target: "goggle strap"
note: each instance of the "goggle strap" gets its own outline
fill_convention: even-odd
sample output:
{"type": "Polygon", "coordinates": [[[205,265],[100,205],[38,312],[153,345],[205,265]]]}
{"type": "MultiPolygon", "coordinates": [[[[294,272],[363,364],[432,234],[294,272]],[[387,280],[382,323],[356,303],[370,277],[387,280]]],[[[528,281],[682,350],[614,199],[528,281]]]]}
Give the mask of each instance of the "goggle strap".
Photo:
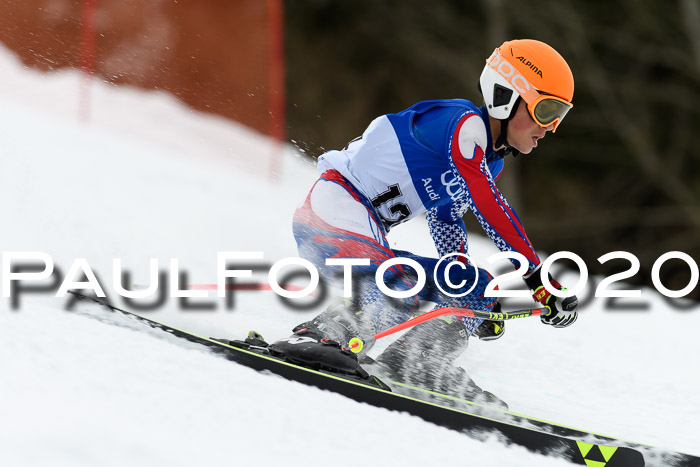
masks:
{"type": "Polygon", "coordinates": [[[499,49],[496,49],[487,61],[488,65],[509,83],[523,98],[528,104],[532,104],[540,97],[540,93],[529,82],[507,59],[500,54],[499,49]]]}

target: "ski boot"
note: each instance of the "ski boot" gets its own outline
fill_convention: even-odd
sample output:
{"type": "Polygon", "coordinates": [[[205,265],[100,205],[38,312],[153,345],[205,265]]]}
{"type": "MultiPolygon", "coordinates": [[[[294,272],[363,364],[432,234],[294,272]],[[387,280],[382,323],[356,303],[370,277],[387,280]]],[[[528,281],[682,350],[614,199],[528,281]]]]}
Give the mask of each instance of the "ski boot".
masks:
{"type": "Polygon", "coordinates": [[[390,345],[374,360],[375,367],[368,365],[371,370],[400,384],[404,389],[421,398],[428,397],[436,402],[453,406],[459,406],[471,402],[507,410],[507,404],[489,392],[481,389],[466,372],[462,367],[455,365],[455,360],[467,349],[469,337],[460,319],[438,318],[416,326],[390,345]]]}
{"type": "Polygon", "coordinates": [[[292,363],[307,366],[314,369],[321,369],[359,376],[367,379],[368,373],[358,364],[358,356],[349,349],[346,345],[351,338],[358,336],[360,329],[355,312],[348,301],[342,300],[330,306],[322,313],[312,320],[296,326],[293,330],[293,335],[287,338],[279,340],[268,347],[270,354],[283,358],[292,363]]]}

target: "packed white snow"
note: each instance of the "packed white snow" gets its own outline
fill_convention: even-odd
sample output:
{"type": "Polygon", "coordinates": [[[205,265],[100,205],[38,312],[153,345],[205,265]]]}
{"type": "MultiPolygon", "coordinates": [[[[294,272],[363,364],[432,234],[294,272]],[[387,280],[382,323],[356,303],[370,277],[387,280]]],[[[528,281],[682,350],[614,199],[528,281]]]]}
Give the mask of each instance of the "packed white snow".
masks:
{"type": "MultiPolygon", "coordinates": [[[[373,463],[379,465],[567,465],[491,438],[482,442],[404,414],[357,403],[341,396],[257,372],[225,360],[191,344],[173,342],[64,311],[65,300],[47,292],[20,290],[17,307],[8,299],[0,300],[0,465],[186,465],[224,462],[233,465],[306,465],[310,463],[373,463]]],[[[297,254],[291,230],[291,215],[316,178],[316,168],[288,146],[283,151],[264,137],[230,121],[194,112],[167,95],[91,82],[89,121],[78,121],[80,78],[75,72],[41,74],[24,68],[9,52],[0,48],[0,196],[5,220],[0,235],[2,252],[45,252],[56,262],[55,275],[40,285],[62,279],[77,258],[85,259],[114,303],[128,307],[113,291],[112,259],[119,258],[137,288],[149,285],[149,259],[156,258],[164,271],[175,257],[189,284],[216,284],[217,251],[264,252],[264,258],[250,280],[265,283],[268,264],[297,254]]],[[[700,342],[700,310],[677,311],[653,291],[644,289],[642,299],[652,304],[647,312],[607,311],[599,298],[584,308],[576,325],[563,330],[541,325],[536,318],[510,322],[505,337],[492,343],[473,342],[460,362],[481,386],[506,400],[514,412],[681,452],[700,454],[700,342]]],[[[172,297],[145,314],[158,320],[202,335],[235,338],[254,328],[270,340],[288,335],[292,327],[322,310],[323,303],[305,311],[293,311],[270,291],[236,291],[230,308],[210,290],[208,298],[190,301],[212,309],[182,310],[172,297]]],[[[397,228],[389,238],[394,246],[435,256],[424,221],[415,221],[397,228]]],[[[496,249],[477,232],[471,234],[470,254],[483,264],[496,249]]]]}

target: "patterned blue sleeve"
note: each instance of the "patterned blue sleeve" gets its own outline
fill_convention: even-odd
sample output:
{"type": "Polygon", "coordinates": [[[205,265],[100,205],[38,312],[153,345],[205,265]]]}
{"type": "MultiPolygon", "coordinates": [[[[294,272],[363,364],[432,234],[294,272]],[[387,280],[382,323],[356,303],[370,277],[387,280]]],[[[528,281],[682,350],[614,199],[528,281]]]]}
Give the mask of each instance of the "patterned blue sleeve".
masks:
{"type": "Polygon", "coordinates": [[[467,234],[465,225],[462,217],[468,208],[466,197],[458,197],[453,203],[430,209],[427,214],[427,218],[429,229],[437,250],[440,257],[457,252],[467,254],[467,234]]]}

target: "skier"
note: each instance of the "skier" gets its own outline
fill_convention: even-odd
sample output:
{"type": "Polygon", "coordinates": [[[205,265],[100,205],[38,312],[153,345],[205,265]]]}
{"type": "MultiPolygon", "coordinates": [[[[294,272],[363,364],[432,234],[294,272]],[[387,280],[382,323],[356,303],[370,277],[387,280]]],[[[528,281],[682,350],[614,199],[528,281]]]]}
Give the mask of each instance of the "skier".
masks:
{"type": "MultiPolygon", "coordinates": [[[[548,131],[554,132],[572,106],[574,80],[566,61],[550,45],[534,40],[512,40],[495,49],[480,75],[479,86],[485,105],[481,107],[462,99],[422,101],[399,113],[381,116],[372,122],[362,136],[340,151],[329,151],[319,158],[318,168],[321,175],[294,216],[293,228],[301,257],[311,260],[324,277],[338,276],[343,267],[325,265],[328,258],[368,258],[367,264],[353,266],[355,285],[359,288],[351,303],[339,302],[312,320],[295,327],[293,338],[284,339],[272,345],[303,360],[311,355],[320,359],[355,336],[370,336],[412,317],[423,299],[435,303],[436,307],[453,306],[485,310],[499,305],[484,293],[492,277],[486,270],[473,267],[446,267],[451,263],[392,249],[385,236],[394,226],[427,212],[428,225],[440,258],[455,253],[467,254],[467,234],[462,217],[470,208],[499,250],[521,253],[528,261],[525,282],[548,312],[540,321],[558,328],[569,327],[576,319],[577,297],[559,298],[543,288],[540,272],[541,262],[516,214],[495,185],[503,169],[506,154],[529,154],[548,131]],[[374,277],[381,262],[397,257],[415,260],[426,272],[427,285],[416,296],[405,299],[388,299],[377,287],[374,277]]],[[[389,346],[375,361],[393,377],[430,389],[473,399],[486,394],[485,399],[494,398],[474,384],[464,370],[451,364],[465,350],[470,334],[487,341],[502,337],[506,323],[454,317],[432,320],[415,327],[389,346]]],[[[416,284],[417,272],[401,264],[386,269],[383,280],[395,290],[409,290],[416,284]]],[[[550,282],[561,291],[565,289],[550,277],[550,282]]]]}

